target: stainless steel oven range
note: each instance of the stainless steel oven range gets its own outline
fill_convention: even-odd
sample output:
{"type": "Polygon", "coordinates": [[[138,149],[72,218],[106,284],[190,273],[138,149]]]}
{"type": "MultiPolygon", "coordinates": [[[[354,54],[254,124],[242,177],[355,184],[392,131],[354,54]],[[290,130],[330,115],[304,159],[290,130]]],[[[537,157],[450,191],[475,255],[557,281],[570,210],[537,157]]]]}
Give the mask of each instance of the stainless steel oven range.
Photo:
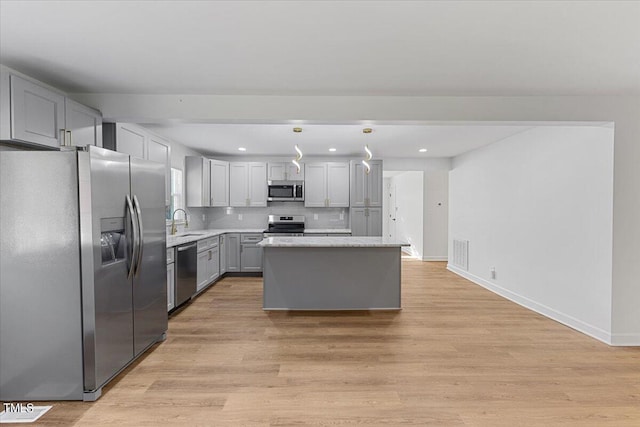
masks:
{"type": "Polygon", "coordinates": [[[263,237],[303,236],[305,227],[305,217],[301,215],[269,215],[268,220],[268,228],[263,233],[263,237]]]}

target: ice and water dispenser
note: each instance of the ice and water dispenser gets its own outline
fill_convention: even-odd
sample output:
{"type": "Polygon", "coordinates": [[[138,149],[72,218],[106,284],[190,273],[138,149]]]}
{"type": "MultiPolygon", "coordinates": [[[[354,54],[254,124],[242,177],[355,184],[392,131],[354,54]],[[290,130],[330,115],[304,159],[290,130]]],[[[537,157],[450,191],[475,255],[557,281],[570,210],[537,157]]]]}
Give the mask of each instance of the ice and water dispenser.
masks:
{"type": "Polygon", "coordinates": [[[102,263],[103,265],[113,263],[119,261],[124,260],[126,255],[126,243],[124,222],[124,217],[118,218],[101,218],[101,234],[100,241],[101,245],[102,263]]]}

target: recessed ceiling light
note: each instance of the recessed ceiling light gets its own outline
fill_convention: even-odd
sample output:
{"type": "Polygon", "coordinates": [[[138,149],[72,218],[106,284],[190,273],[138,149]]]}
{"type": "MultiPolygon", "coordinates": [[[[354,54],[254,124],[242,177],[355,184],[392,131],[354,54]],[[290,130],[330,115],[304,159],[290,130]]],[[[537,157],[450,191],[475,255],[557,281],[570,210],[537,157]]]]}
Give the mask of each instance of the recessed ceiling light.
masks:
{"type": "Polygon", "coordinates": [[[244,147],[239,147],[238,150],[240,151],[244,151],[242,152],[246,151],[246,148],[244,147]]]}
{"type": "Polygon", "coordinates": [[[419,152],[427,152],[427,149],[426,148],[423,148],[419,149],[419,152]]]}
{"type": "Polygon", "coordinates": [[[336,148],[329,148],[330,153],[331,152],[335,152],[336,150],[336,148]]]}

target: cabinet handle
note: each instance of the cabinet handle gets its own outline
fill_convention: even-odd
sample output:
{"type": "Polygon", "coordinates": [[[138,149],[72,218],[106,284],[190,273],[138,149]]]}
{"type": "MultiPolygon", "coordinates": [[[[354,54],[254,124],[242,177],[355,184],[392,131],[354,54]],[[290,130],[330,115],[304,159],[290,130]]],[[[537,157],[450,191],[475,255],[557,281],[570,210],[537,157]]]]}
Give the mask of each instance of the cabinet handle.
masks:
{"type": "Polygon", "coordinates": [[[60,129],[61,136],[61,140],[60,142],[61,146],[66,146],[66,134],[65,129],[60,129]]]}
{"type": "Polygon", "coordinates": [[[72,137],[72,132],[70,130],[66,130],[66,134],[67,132],[69,136],[69,146],[73,146],[72,137]]]}
{"type": "Polygon", "coordinates": [[[208,252],[209,258],[208,256],[208,260],[211,260],[212,258],[212,254],[210,249],[208,252]]]}

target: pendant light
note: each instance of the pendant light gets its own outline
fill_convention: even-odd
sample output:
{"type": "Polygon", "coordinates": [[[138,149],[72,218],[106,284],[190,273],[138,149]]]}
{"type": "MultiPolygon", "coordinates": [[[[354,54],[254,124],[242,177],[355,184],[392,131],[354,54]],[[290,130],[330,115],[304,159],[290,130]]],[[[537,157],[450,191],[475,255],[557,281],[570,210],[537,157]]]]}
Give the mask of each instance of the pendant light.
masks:
{"type": "MultiPolygon", "coordinates": [[[[372,153],[367,144],[364,148],[366,153],[365,159],[362,160],[362,164],[365,166],[365,170],[366,174],[370,174],[371,167],[369,161],[373,158],[372,153]]],[[[372,129],[370,128],[364,128],[363,131],[364,134],[368,134],[372,133],[372,129]]]]}
{"type": "MultiPolygon", "coordinates": [[[[303,155],[302,151],[300,149],[297,144],[294,147],[294,148],[296,152],[296,158],[292,160],[292,163],[296,166],[298,175],[301,171],[301,166],[299,162],[302,159],[303,155]]],[[[297,128],[293,128],[294,133],[300,133],[302,132],[302,128],[296,127],[297,128]]]]}

